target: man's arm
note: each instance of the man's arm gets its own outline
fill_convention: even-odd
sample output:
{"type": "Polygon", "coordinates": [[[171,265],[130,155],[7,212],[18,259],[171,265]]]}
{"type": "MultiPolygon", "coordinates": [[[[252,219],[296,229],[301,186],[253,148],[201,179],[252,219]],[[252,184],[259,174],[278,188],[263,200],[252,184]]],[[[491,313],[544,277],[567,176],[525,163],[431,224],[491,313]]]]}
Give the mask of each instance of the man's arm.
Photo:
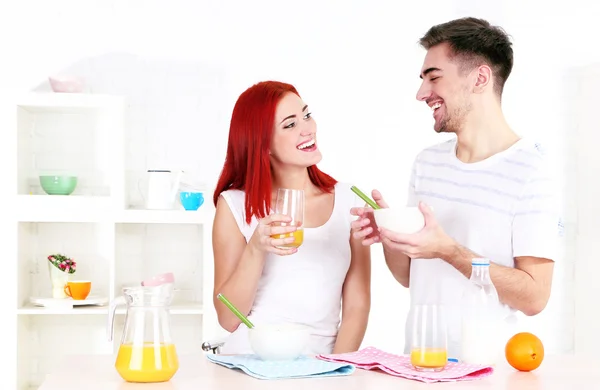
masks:
{"type": "MultiPolygon", "coordinates": [[[[556,241],[557,221],[552,214],[545,215],[540,213],[525,213],[513,222],[513,252],[515,256],[515,268],[493,264],[494,259],[490,259],[491,264],[490,275],[502,302],[530,316],[537,314],[545,308],[549,298],[553,271],[555,250],[552,246],[552,241],[556,241]],[[536,225],[536,230],[530,227],[536,225]],[[538,256],[529,256],[534,253],[538,256]]],[[[382,229],[380,233],[382,243],[395,253],[400,252],[411,258],[428,259],[440,258],[447,262],[469,278],[471,273],[471,262],[473,258],[486,257],[475,253],[459,244],[445,233],[436,220],[430,208],[420,202],[419,207],[425,218],[425,226],[420,232],[413,234],[401,234],[382,229]]],[[[396,266],[396,278],[410,275],[400,272],[398,263],[396,266]]]]}
{"type": "MultiPolygon", "coordinates": [[[[493,259],[490,259],[490,275],[501,301],[511,307],[520,311],[529,316],[537,315],[547,306],[551,290],[554,262],[549,259],[534,257],[516,257],[515,262],[515,268],[506,267],[493,263],[493,259]]],[[[483,257],[455,243],[441,252],[440,257],[461,272],[465,277],[470,278],[471,274],[471,259],[479,257],[483,257]]]]}

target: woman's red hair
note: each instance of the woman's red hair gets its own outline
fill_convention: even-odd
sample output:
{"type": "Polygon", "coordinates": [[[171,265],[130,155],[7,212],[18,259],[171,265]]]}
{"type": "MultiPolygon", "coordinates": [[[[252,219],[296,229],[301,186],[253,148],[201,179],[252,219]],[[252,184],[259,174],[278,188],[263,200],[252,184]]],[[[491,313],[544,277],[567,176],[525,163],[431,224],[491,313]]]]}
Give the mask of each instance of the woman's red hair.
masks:
{"type": "MultiPolygon", "coordinates": [[[[236,189],[245,191],[245,205],[246,223],[250,223],[252,215],[260,219],[266,216],[271,205],[272,183],[272,177],[269,153],[275,120],[276,107],[283,96],[287,93],[293,93],[300,96],[294,86],[285,83],[273,81],[265,81],[254,85],[241,94],[234,107],[231,118],[226,159],[213,196],[213,200],[215,207],[221,193],[229,189],[236,189]]],[[[325,192],[331,192],[337,181],[314,166],[307,167],[311,182],[325,192]]]]}

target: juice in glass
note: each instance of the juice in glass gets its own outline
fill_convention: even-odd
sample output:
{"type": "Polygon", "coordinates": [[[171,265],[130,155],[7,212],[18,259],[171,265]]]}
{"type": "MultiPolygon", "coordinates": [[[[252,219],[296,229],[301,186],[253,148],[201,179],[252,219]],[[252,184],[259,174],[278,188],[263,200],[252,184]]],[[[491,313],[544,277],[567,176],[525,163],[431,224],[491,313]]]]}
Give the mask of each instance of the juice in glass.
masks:
{"type": "Polygon", "coordinates": [[[303,242],[304,232],[303,233],[304,215],[304,190],[279,188],[277,194],[275,209],[275,213],[289,216],[291,220],[289,223],[279,224],[279,226],[296,226],[297,230],[291,233],[277,234],[271,235],[271,238],[277,239],[294,238],[293,242],[284,244],[278,247],[285,249],[288,248],[297,248],[301,246],[303,242]]]}
{"type": "Polygon", "coordinates": [[[124,344],[120,345],[115,365],[116,370],[125,381],[142,383],[165,382],[170,380],[178,370],[179,366],[178,360],[174,344],[154,343],[146,343],[142,345],[124,344]]]}
{"type": "Polygon", "coordinates": [[[432,371],[442,370],[446,366],[447,362],[447,353],[446,349],[442,348],[415,348],[411,350],[411,363],[416,369],[427,370],[434,370],[432,371]]]}
{"type": "Polygon", "coordinates": [[[290,243],[288,243],[281,245],[282,247],[289,248],[297,248],[301,246],[303,242],[303,230],[304,229],[300,228],[294,232],[282,234],[277,234],[271,235],[271,238],[278,239],[283,239],[293,237],[294,241],[290,243]]]}

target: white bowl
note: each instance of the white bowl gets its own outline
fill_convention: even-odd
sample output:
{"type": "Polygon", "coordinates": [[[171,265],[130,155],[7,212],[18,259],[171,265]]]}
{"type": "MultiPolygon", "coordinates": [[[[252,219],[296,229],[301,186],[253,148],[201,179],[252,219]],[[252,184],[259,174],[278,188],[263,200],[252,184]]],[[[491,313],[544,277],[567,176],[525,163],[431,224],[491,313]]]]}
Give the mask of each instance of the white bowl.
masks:
{"type": "Polygon", "coordinates": [[[306,326],[298,324],[256,324],[255,327],[248,330],[249,341],[252,349],[262,360],[271,361],[293,360],[302,355],[309,341],[310,335],[310,328],[306,326]]]}
{"type": "Polygon", "coordinates": [[[424,217],[418,207],[406,207],[402,208],[383,208],[374,210],[375,221],[378,226],[397,233],[406,234],[412,234],[421,230],[425,225],[424,217]]]}

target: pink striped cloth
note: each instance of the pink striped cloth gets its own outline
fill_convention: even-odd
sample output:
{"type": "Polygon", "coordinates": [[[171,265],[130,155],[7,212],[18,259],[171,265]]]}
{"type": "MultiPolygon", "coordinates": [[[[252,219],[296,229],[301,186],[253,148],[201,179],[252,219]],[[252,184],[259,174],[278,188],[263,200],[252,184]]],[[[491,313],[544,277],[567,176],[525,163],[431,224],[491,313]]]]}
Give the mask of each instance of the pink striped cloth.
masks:
{"type": "Polygon", "coordinates": [[[338,354],[317,355],[316,358],[332,362],[345,363],[349,363],[354,365],[358,368],[368,370],[379,369],[391,375],[428,383],[439,382],[447,382],[473,380],[483,378],[492,374],[494,370],[492,366],[474,365],[452,362],[448,362],[444,370],[439,372],[420,372],[415,370],[411,365],[409,356],[401,355],[396,355],[382,351],[373,347],[368,347],[359,351],[350,353],[338,354]]]}

